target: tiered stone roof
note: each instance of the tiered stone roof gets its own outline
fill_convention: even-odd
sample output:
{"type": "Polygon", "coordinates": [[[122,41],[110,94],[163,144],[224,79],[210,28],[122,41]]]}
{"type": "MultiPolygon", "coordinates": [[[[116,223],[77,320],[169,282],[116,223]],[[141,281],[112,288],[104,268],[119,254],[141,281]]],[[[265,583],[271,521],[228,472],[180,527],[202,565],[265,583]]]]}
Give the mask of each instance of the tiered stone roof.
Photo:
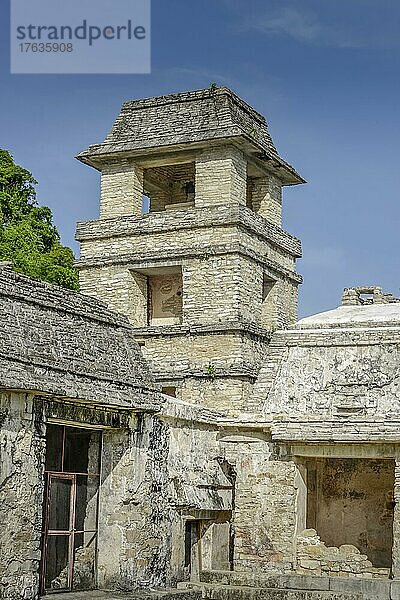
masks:
{"type": "Polygon", "coordinates": [[[256,111],[229,89],[225,87],[206,89],[138,100],[126,101],[110,132],[103,143],[92,145],[76,157],[85,163],[98,168],[102,159],[116,153],[129,153],[147,150],[181,146],[182,150],[196,145],[198,146],[207,141],[239,141],[259,158],[270,162],[272,167],[280,169],[283,180],[290,185],[304,182],[295,169],[281,158],[270,135],[265,117],[256,111]]]}

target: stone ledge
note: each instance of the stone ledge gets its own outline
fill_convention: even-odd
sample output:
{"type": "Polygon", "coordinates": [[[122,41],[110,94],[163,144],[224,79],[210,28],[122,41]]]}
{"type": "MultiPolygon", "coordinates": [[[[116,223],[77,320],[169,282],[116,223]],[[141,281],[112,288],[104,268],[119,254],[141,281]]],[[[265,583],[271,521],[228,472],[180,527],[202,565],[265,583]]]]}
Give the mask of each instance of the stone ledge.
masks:
{"type": "MultiPolygon", "coordinates": [[[[243,586],[253,588],[264,588],[290,591],[293,595],[294,590],[312,592],[321,592],[325,593],[332,592],[356,595],[363,600],[400,600],[400,580],[384,580],[365,578],[348,578],[340,577],[290,574],[266,573],[252,573],[236,571],[229,572],[221,571],[203,571],[200,576],[201,585],[218,586],[243,586]]],[[[314,596],[307,596],[307,600],[311,600],[314,596]]],[[[297,600],[296,596],[292,595],[293,600],[297,600]]],[[[183,586],[188,584],[182,583],[178,586],[183,586]]],[[[333,596],[320,596],[329,598],[333,596]]],[[[338,596],[345,598],[348,596],[338,596]]]]}
{"type": "Polygon", "coordinates": [[[94,221],[77,222],[76,240],[80,242],[91,240],[130,236],[172,231],[175,235],[179,230],[233,226],[242,227],[281,248],[296,257],[302,257],[300,240],[262,217],[254,213],[244,205],[220,205],[203,208],[192,208],[181,211],[149,213],[138,218],[130,215],[109,219],[101,219],[94,221]]]}
{"type": "Polygon", "coordinates": [[[222,335],[229,333],[245,334],[269,340],[272,334],[269,330],[258,327],[250,323],[235,321],[215,324],[195,325],[188,325],[184,324],[180,325],[150,326],[132,329],[135,339],[150,337],[169,337],[195,335],[222,335]]]}
{"type": "Polygon", "coordinates": [[[255,252],[245,247],[241,244],[233,243],[229,245],[219,246],[207,246],[206,250],[198,247],[189,247],[182,250],[164,251],[160,257],[160,253],[155,254],[149,253],[109,254],[106,257],[101,255],[96,257],[77,259],[74,264],[77,268],[81,270],[94,267],[99,267],[119,265],[125,265],[132,270],[136,270],[161,266],[172,266],[169,264],[172,260],[173,266],[180,264],[182,259],[197,258],[205,260],[209,257],[232,255],[239,255],[252,260],[261,265],[269,271],[268,275],[275,279],[277,274],[285,277],[297,283],[302,283],[302,276],[297,273],[279,265],[277,262],[259,255],[255,252]]]}
{"type": "Polygon", "coordinates": [[[203,599],[222,600],[365,600],[361,592],[350,592],[332,591],[314,590],[306,587],[302,589],[281,588],[277,587],[269,588],[269,587],[237,585],[215,584],[189,582],[185,588],[194,590],[198,589],[202,590],[203,595],[203,599]]]}

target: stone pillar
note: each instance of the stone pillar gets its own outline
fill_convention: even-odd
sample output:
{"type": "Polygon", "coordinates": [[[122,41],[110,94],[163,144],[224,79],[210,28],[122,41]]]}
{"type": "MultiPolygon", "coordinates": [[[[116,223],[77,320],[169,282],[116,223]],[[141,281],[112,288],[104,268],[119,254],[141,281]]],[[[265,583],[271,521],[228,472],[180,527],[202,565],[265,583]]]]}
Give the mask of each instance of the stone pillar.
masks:
{"type": "Polygon", "coordinates": [[[251,202],[253,210],[258,214],[270,222],[280,227],[282,226],[282,184],[280,180],[271,174],[270,176],[253,179],[251,187],[251,202]]]}
{"type": "Polygon", "coordinates": [[[104,166],[102,171],[101,182],[100,218],[104,219],[122,216],[124,215],[141,216],[142,212],[143,176],[143,170],[128,159],[121,159],[109,163],[104,166]]]}
{"type": "Polygon", "coordinates": [[[220,204],[246,204],[246,193],[247,163],[245,158],[241,151],[232,146],[218,146],[207,149],[196,159],[195,188],[195,203],[196,207],[202,207],[220,204]]]}
{"type": "Polygon", "coordinates": [[[400,579],[400,457],[397,457],[395,463],[395,472],[394,495],[394,504],[393,527],[392,563],[392,570],[393,578],[400,579]]]}
{"type": "Polygon", "coordinates": [[[296,485],[297,466],[292,461],[276,459],[271,455],[271,445],[262,434],[248,435],[239,433],[222,439],[221,444],[225,451],[226,458],[234,467],[236,475],[234,513],[234,569],[240,571],[266,572],[279,570],[284,571],[292,570],[295,557],[296,511],[297,492],[296,485]]]}

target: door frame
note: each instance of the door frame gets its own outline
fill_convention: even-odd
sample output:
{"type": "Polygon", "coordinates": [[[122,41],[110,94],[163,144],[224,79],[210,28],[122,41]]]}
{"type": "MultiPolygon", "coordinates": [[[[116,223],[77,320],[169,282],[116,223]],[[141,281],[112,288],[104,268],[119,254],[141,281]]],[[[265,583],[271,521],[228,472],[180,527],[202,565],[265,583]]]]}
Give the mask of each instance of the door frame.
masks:
{"type": "Polygon", "coordinates": [[[66,429],[76,429],[99,433],[99,458],[98,469],[95,473],[66,471],[44,470],[44,493],[41,544],[42,553],[40,563],[39,583],[41,596],[61,592],[73,592],[73,584],[75,561],[75,534],[90,533],[95,537],[95,580],[97,580],[96,569],[97,555],[99,508],[103,443],[103,430],[98,428],[77,426],[76,424],[58,423],[51,422],[49,425],[62,428],[62,447],[61,468],[64,468],[66,429]],[[68,587],[57,590],[46,589],[47,550],[49,538],[61,535],[69,537],[68,558],[68,587]],[[96,522],[95,529],[76,529],[76,508],[78,477],[86,477],[88,483],[90,478],[96,477],[98,481],[97,493],[96,522]],[[69,530],[55,530],[49,529],[49,525],[51,494],[51,481],[62,479],[71,481],[69,520],[69,530]]]}

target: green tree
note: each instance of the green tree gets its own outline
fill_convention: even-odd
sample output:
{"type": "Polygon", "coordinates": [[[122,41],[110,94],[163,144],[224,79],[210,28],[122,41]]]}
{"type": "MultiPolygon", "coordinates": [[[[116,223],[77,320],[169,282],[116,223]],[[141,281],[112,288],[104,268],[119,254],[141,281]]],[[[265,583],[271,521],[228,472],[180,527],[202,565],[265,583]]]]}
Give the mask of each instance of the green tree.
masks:
{"type": "Polygon", "coordinates": [[[11,262],[15,271],[26,275],[71,289],[79,289],[77,270],[73,267],[74,256],[72,250],[61,245],[58,231],[52,220],[52,211],[47,207],[42,207],[37,204],[35,186],[37,182],[29,171],[15,164],[13,158],[8,151],[0,149],[0,260],[11,262]]]}

